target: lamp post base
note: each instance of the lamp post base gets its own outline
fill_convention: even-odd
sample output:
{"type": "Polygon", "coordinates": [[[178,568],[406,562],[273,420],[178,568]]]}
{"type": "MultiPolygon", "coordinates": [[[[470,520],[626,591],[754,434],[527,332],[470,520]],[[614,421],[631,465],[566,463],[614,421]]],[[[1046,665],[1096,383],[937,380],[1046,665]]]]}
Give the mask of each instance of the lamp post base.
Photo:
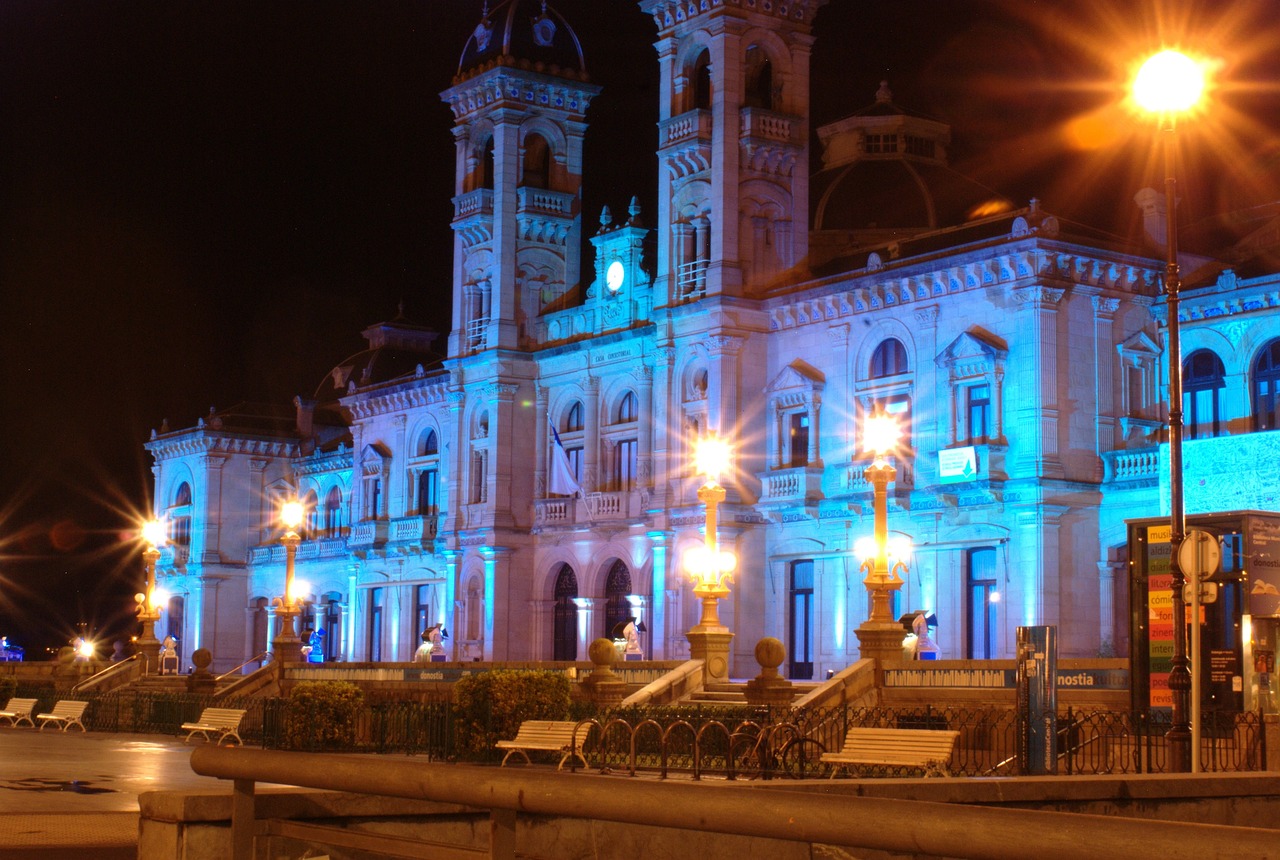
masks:
{"type": "Polygon", "coordinates": [[[272,641],[272,660],[298,662],[302,660],[301,648],[302,644],[296,631],[295,618],[298,612],[290,608],[284,607],[278,607],[276,612],[279,622],[278,633],[272,641]]]}
{"type": "Polygon", "coordinates": [[[155,618],[144,616],[142,618],[142,631],[136,642],[137,650],[144,663],[146,673],[151,674],[160,671],[160,658],[161,644],[154,634],[155,618]]]}
{"type": "Polygon", "coordinates": [[[860,656],[865,659],[874,659],[881,662],[888,661],[900,661],[903,656],[903,643],[906,633],[902,625],[896,622],[878,622],[867,621],[854,630],[860,645],[860,656]]]}
{"type": "Polygon", "coordinates": [[[692,659],[703,660],[703,675],[704,685],[714,682],[720,683],[729,681],[729,669],[730,647],[734,634],[725,628],[714,630],[700,629],[700,625],[688,631],[686,637],[690,643],[690,654],[692,659]]]}

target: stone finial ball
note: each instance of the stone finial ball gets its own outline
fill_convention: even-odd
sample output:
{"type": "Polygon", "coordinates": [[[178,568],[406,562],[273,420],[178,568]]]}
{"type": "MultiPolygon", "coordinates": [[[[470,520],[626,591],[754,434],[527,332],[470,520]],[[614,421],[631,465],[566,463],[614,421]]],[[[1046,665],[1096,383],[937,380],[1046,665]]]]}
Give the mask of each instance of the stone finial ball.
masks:
{"type": "Polygon", "coordinates": [[[779,639],[772,637],[763,637],[756,645],[754,651],[755,659],[763,668],[776,669],[785,659],[785,647],[779,639]]]}
{"type": "Polygon", "coordinates": [[[597,638],[589,644],[588,655],[593,664],[608,666],[615,662],[617,658],[617,649],[611,640],[604,638],[597,638]]]}
{"type": "Polygon", "coordinates": [[[210,650],[205,648],[199,648],[194,651],[191,656],[192,662],[197,670],[204,670],[212,663],[212,654],[210,650]]]}

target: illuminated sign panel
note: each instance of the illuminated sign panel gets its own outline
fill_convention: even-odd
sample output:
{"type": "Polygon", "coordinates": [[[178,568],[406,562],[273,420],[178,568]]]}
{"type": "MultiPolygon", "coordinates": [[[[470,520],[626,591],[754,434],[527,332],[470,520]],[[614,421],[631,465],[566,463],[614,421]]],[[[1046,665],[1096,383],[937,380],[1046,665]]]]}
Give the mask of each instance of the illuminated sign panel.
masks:
{"type": "Polygon", "coordinates": [[[978,478],[978,466],[976,450],[972,445],[958,448],[946,449],[938,451],[940,483],[944,484],[968,482],[978,478]]]}

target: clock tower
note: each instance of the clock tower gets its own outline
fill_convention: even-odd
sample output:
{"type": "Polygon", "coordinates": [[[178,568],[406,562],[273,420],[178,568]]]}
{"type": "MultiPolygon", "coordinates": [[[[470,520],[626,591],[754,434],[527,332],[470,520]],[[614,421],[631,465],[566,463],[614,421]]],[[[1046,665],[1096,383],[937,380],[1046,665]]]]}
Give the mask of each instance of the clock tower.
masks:
{"type": "Polygon", "coordinates": [[[599,230],[590,240],[595,249],[595,279],[587,294],[587,307],[594,311],[597,332],[615,331],[646,323],[650,320],[653,303],[652,279],[642,265],[643,242],[650,231],[642,225],[638,200],[633,197],[628,208],[628,217],[623,223],[615,225],[608,206],[601,213],[599,230]]]}

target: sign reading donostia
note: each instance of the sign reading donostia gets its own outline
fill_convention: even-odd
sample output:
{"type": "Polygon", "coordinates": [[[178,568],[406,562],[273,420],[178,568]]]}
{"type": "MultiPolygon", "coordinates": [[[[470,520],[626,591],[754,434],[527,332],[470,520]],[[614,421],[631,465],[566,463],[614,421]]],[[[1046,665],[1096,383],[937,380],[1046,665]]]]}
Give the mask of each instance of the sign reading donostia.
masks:
{"type": "MultiPolygon", "coordinates": [[[[902,688],[916,687],[925,688],[980,689],[1014,689],[1016,681],[1016,669],[906,669],[886,669],[884,675],[884,686],[902,688]]],[[[1093,669],[1059,668],[1056,677],[1056,683],[1059,689],[1127,690],[1130,682],[1129,671],[1122,669],[1093,669]]]]}

